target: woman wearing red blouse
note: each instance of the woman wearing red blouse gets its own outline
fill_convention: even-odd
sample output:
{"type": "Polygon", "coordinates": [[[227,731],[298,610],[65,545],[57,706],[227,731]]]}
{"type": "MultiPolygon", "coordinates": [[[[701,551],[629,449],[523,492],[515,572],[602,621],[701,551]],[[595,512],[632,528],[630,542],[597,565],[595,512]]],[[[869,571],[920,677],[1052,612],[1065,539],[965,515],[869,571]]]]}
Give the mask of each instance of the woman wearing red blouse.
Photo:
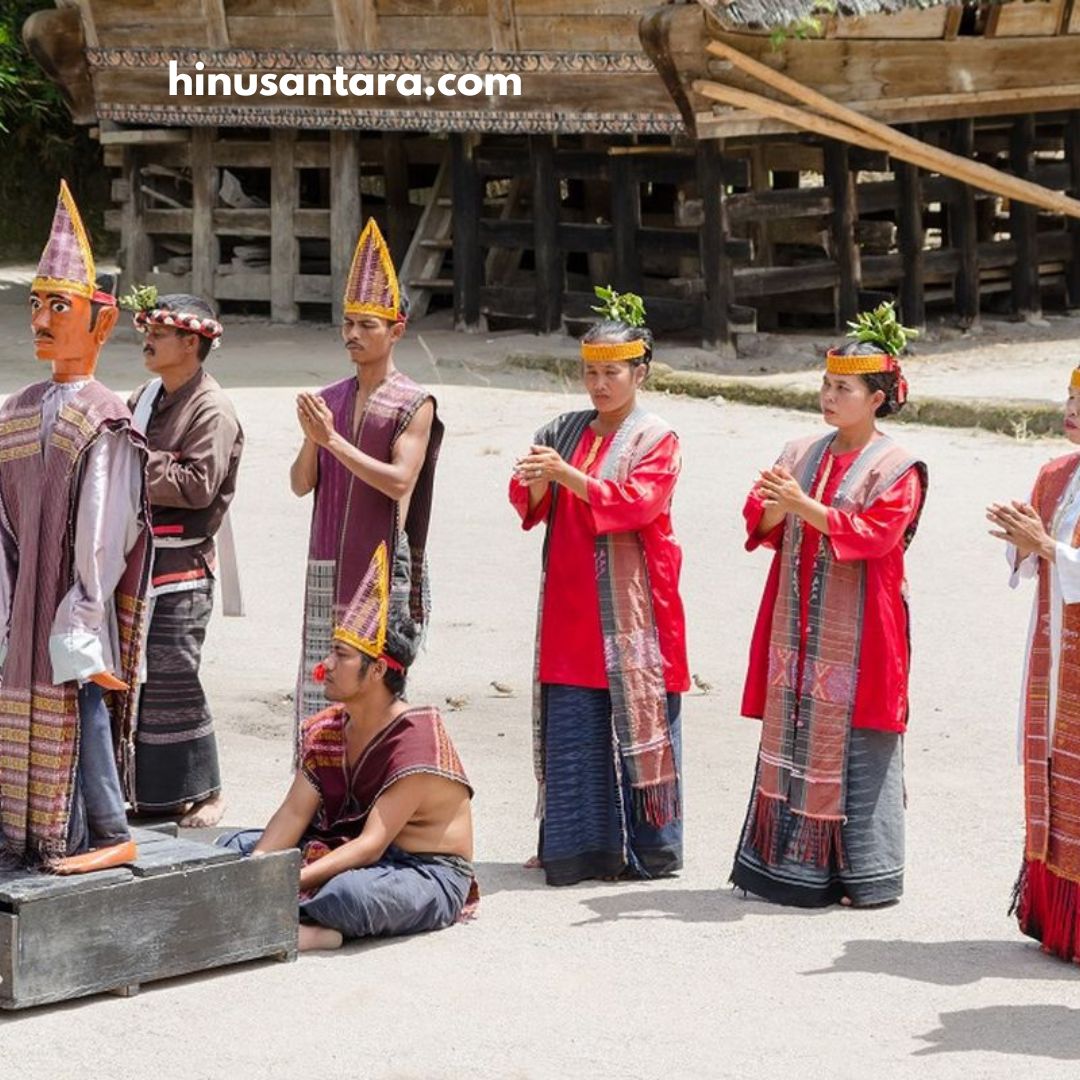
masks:
{"type": "Polygon", "coordinates": [[[653,877],[679,870],[682,860],[679,695],[689,688],[683,609],[678,590],[682,555],[671,526],[671,501],[680,467],[678,438],[667,424],[638,404],[637,393],[648,374],[653,345],[638,298],[598,289],[608,316],[583,338],[584,383],[594,408],[562,415],[538,433],[529,452],[517,463],[508,494],[526,529],[546,522],[534,687],[534,765],[539,787],[540,853],[529,865],[542,865],[549,885],[571,884],[588,878],[653,877]]]}
{"type": "Polygon", "coordinates": [[[906,400],[906,386],[897,358],[906,337],[888,305],[860,323],[878,331],[828,354],[821,394],[822,416],[835,432],[789,443],[775,466],[761,474],[744,507],[750,551],[762,545],[776,551],[752,638],[742,713],[764,720],[754,790],[731,877],[734,885],[776,902],[810,907],[836,903],[867,907],[898,899],[903,889],[904,845],[901,737],[908,717],[909,629],[903,554],[914,535],[927,489],[927,468],[877,429],[875,419],[897,413],[906,400]]]}

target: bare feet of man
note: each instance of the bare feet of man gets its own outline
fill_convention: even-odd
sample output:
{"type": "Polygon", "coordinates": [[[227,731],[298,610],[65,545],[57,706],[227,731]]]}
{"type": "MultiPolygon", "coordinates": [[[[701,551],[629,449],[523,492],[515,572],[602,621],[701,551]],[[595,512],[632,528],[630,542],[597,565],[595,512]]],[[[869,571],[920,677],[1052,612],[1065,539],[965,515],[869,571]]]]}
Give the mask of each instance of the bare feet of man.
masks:
{"type": "Polygon", "coordinates": [[[301,924],[299,928],[298,950],[302,952],[321,950],[333,950],[341,947],[343,943],[343,936],[339,931],[317,925],[301,924]]]}
{"type": "Polygon", "coordinates": [[[226,804],[222,794],[219,792],[202,801],[194,804],[191,808],[179,821],[180,828],[208,828],[216,826],[220,821],[226,808],[226,804]]]}

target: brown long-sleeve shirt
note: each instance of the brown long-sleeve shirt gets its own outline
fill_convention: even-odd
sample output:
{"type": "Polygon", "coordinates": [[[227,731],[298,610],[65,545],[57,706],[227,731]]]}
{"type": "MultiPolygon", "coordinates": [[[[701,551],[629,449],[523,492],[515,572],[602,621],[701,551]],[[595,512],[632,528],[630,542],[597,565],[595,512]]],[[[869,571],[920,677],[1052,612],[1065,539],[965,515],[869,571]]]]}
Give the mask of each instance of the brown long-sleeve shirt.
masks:
{"type": "MultiPolygon", "coordinates": [[[[203,369],[170,395],[161,388],[153,405],[146,432],[149,448],[147,476],[155,544],[153,580],[154,589],[178,589],[214,576],[216,568],[215,535],[233,497],[244,438],[233,404],[210,373],[203,369]],[[163,546],[171,542],[199,540],[189,546],[163,546]]],[[[142,385],[128,402],[133,412],[148,384],[142,385]]]]}

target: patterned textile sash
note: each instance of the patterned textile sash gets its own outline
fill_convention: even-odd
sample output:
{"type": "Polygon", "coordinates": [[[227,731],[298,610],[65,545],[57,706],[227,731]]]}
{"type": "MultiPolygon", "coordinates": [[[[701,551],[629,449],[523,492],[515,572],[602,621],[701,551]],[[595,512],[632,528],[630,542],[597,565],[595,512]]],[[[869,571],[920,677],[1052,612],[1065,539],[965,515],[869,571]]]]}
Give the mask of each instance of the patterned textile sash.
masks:
{"type": "MultiPolygon", "coordinates": [[[[296,744],[298,753],[300,722],[326,706],[321,687],[309,678],[312,665],[324,658],[335,618],[351,600],[378,544],[385,539],[391,558],[402,530],[408,536],[412,565],[410,607],[413,620],[425,626],[430,610],[426,549],[433,495],[434,474],[443,436],[443,424],[436,414],[432,426],[426,456],[410,500],[406,522],[399,522],[399,503],[357,478],[326,450],[320,449],[308,558],[302,651],[296,698],[296,744]]],[[[393,371],[367,400],[353,443],[364,452],[381,461],[390,461],[395,444],[424,403],[435,398],[401,372],[393,371]]],[[[351,376],[320,391],[332,411],[336,431],[352,434],[358,382],[351,376]]]]}
{"type": "MultiPolygon", "coordinates": [[[[1052,668],[1051,640],[1051,566],[1044,560],[1039,561],[1037,604],[1024,691],[1024,723],[1023,727],[1026,846],[1027,859],[1045,863],[1055,874],[1071,882],[1080,882],[1080,605],[1064,605],[1053,743],[1050,743],[1049,691],[1052,668]]],[[[1063,497],[1080,462],[1080,454],[1071,454],[1050,462],[1040,471],[1032,502],[1052,537],[1055,533],[1063,497]]],[[[1072,539],[1073,546],[1080,547],[1080,525],[1072,539]]]]}
{"type": "MultiPolygon", "coordinates": [[[[865,596],[865,561],[842,562],[834,558],[830,543],[819,543],[810,588],[806,652],[800,665],[801,643],[799,562],[804,526],[801,517],[788,513],[782,546],[778,594],[773,614],[766,701],[759,754],[756,812],[750,843],[765,862],[773,865],[786,856],[802,861],[826,865],[833,855],[843,867],[841,826],[845,820],[847,757],[851,715],[855,699],[865,596]],[[781,838],[779,804],[785,803],[798,822],[794,836],[781,838]]],[[[886,436],[868,443],[845,475],[831,505],[853,513],[868,508],[913,466],[923,479],[921,504],[904,537],[905,548],[914,536],[926,491],[926,469],[886,436]]],[[[836,434],[788,443],[778,462],[790,470],[807,493],[836,434]]]]}
{"type": "Polygon", "coordinates": [[[413,707],[404,712],[375,737],[351,769],[346,764],[345,709],[336,704],[303,723],[303,750],[299,768],[321,795],[319,809],[300,843],[306,863],[360,835],[370,810],[380,796],[397,780],[418,773],[440,776],[463,785],[472,797],[473,790],[436,707],[413,707]]]}
{"type": "MultiPolygon", "coordinates": [[[[669,731],[663,665],[644,550],[637,532],[619,532],[597,537],[595,556],[605,659],[617,749],[629,775],[635,820],[660,827],[681,818],[679,782],[669,731]]],[[[642,458],[672,429],[665,421],[639,407],[619,426],[599,472],[602,479],[624,483],[642,458]]],[[[546,728],[544,696],[539,677],[541,626],[548,546],[553,529],[559,490],[553,486],[544,549],[534,668],[534,771],[543,791],[546,728]]],[[[536,443],[554,448],[568,461],[596,412],[565,413],[537,434],[536,443]]]]}
{"type": "MultiPolygon", "coordinates": [[[[5,847],[19,855],[47,861],[65,855],[74,776],[78,758],[78,712],[76,683],[53,685],[49,641],[54,613],[73,581],[74,525],[86,452],[106,430],[124,432],[141,453],[146,451],[142,438],[131,429],[128,410],[116,395],[92,380],[61,408],[46,447],[41,444],[42,402],[47,383],[36,384],[12,396],[0,411],[0,492],[6,527],[19,545],[11,615],[11,631],[0,691],[0,827],[5,847]]],[[[111,714],[120,778],[130,796],[134,790],[134,734],[151,556],[149,528],[142,529],[113,596],[119,635],[118,676],[129,685],[127,691],[106,693],[105,700],[111,714]]],[[[142,511],[144,526],[150,516],[144,488],[142,511]]]]}

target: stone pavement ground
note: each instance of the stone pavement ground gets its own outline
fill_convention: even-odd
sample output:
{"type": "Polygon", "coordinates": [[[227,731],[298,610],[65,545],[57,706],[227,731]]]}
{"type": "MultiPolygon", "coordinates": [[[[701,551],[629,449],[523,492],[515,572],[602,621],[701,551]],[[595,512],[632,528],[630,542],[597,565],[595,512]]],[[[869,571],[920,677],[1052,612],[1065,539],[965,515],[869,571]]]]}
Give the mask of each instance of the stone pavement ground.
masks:
{"type": "MultiPolygon", "coordinates": [[[[685,696],[686,870],[672,880],[549,888],[520,865],[535,845],[528,695],[540,536],[521,533],[504,497],[510,465],[543,420],[584,400],[573,383],[476,363],[477,339],[421,330],[440,363],[403,349],[404,367],[433,384],[447,428],[432,529],[434,625],[409,687],[412,701],[469,700],[446,719],[476,788],[477,864],[484,896],[477,921],[425,937],[354,945],[289,965],[256,964],[150,985],[134,999],[102,997],[0,1018],[0,1076],[177,1080],[254,1076],[270,1078],[710,1078],[806,1075],[834,1078],[1075,1077],[1080,1054],[1080,971],[1041,955],[1005,915],[1021,852],[1021,780],[1015,757],[1016,703],[1031,593],[1007,589],[1003,553],[986,534],[981,510],[989,500],[1025,493],[1040,464],[1065,448],[1061,440],[1018,441],[981,432],[907,425],[897,434],[931,466],[931,499],[909,560],[914,626],[911,730],[907,738],[908,871],[904,901],[886,910],[800,912],[737,896],[725,884],[752,777],[757,724],[737,716],[747,645],[769,560],[743,552],[740,507],[757,469],[773,460],[783,441],[821,426],[812,416],[654,394],[647,398],[682,434],[685,461],[674,518],[685,553],[684,584],[692,667],[715,689],[685,696]],[[491,697],[491,679],[513,685],[513,698],[491,697]]],[[[210,362],[233,394],[249,437],[236,504],[236,527],[248,604],[247,618],[212,620],[203,668],[219,731],[230,826],[263,824],[287,786],[292,682],[298,655],[303,560],[310,507],[289,494],[286,471],[299,442],[293,409],[295,389],[320,385],[349,369],[331,330],[227,324],[225,345],[210,362]]],[[[0,300],[0,392],[42,375],[28,348],[21,298],[0,300]]],[[[135,337],[124,334],[109,349],[101,371],[106,382],[126,390],[140,377],[135,337]]]]}

